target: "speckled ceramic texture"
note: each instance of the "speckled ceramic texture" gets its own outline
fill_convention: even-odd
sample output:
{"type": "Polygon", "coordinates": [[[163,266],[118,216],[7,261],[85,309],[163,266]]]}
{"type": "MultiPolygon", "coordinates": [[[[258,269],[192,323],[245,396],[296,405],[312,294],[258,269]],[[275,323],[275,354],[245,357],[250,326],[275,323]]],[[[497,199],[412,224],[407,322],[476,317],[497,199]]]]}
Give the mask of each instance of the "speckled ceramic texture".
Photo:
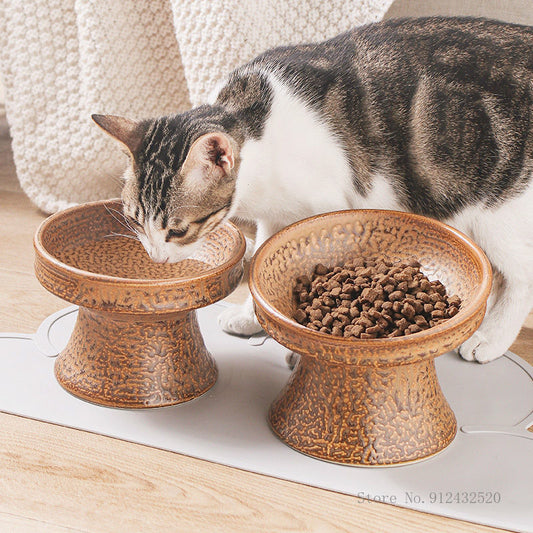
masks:
{"type": "Polygon", "coordinates": [[[269,419],[274,432],[286,443],[301,452],[323,459],[346,464],[372,466],[395,465],[423,459],[443,450],[455,438],[456,420],[438,384],[433,358],[457,347],[477,329],[482,321],[491,284],[491,268],[486,256],[472,241],[459,232],[437,221],[416,215],[392,211],[358,210],[336,212],[309,218],[286,228],[267,241],[255,255],[251,267],[250,285],[259,321],[276,340],[302,356],[285,388],[271,406],[269,419]],[[310,330],[291,319],[297,305],[292,292],[297,275],[311,274],[315,265],[339,266],[357,257],[395,261],[418,260],[429,279],[439,279],[451,294],[457,294],[464,302],[456,316],[428,330],[402,337],[379,339],[345,339],[310,330]]]}
{"type": "Polygon", "coordinates": [[[76,327],[66,348],[57,358],[55,369],[57,380],[68,391],[86,400],[108,406],[137,408],[170,405],[193,399],[208,390],[216,381],[217,371],[215,362],[205,347],[196,319],[196,309],[218,301],[236,288],[243,274],[244,237],[233,224],[227,223],[206,237],[197,251],[191,258],[175,264],[157,264],[151,261],[139,241],[134,239],[121,222],[121,203],[115,200],[84,204],[55,214],[44,221],[35,236],[35,270],[37,278],[46,289],[64,299],[80,306],[76,327]]]}

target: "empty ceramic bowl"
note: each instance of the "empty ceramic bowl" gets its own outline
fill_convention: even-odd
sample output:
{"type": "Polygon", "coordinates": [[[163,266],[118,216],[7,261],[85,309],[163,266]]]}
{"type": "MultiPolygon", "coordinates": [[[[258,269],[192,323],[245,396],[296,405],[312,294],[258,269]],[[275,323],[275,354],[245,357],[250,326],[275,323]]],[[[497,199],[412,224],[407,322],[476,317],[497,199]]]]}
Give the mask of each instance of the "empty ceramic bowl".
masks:
{"type": "Polygon", "coordinates": [[[378,210],[352,210],[319,215],[291,225],[270,238],[255,254],[251,267],[250,287],[259,321],[271,337],[302,356],[285,388],[271,406],[269,419],[274,432],[287,444],[299,451],[325,460],[354,465],[392,465],[415,461],[436,454],[452,441],[456,433],[456,420],[440,388],[435,371],[434,358],[455,348],[473,334],[482,321],[491,284],[491,266],[480,248],[458,231],[433,219],[401,212],[378,210]],[[359,257],[397,262],[417,260],[430,280],[439,279],[445,286],[449,295],[457,295],[463,300],[459,312],[453,317],[429,329],[406,336],[392,338],[360,339],[337,337],[309,329],[292,319],[297,306],[293,291],[298,276],[312,274],[316,264],[321,263],[329,267],[340,266],[359,257]]]}
{"type": "Polygon", "coordinates": [[[80,307],[76,325],[68,344],[56,359],[55,372],[59,383],[72,394],[95,403],[118,407],[152,407],[175,404],[195,398],[210,388],[216,382],[217,370],[215,362],[205,347],[197,322],[195,309],[211,304],[223,298],[236,288],[243,274],[244,237],[232,223],[226,223],[205,237],[197,252],[190,258],[175,264],[159,264],[152,262],[142,245],[123,225],[121,201],[112,200],[84,204],[60,212],[43,221],[35,236],[35,272],[40,283],[52,293],[80,307]]]}

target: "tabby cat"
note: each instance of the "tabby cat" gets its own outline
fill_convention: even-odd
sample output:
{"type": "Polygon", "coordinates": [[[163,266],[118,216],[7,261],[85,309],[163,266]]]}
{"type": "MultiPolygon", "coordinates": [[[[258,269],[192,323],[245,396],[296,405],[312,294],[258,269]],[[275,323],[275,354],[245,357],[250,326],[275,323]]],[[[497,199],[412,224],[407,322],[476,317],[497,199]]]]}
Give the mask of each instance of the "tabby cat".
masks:
{"type": "MultiPolygon", "coordinates": [[[[231,216],[257,222],[256,247],[287,224],[323,212],[353,208],[377,208],[410,211],[442,220],[472,237],[485,251],[494,268],[495,281],[485,319],[477,332],[458,349],[464,359],[489,362],[504,353],[513,342],[533,304],[533,28],[482,19],[432,17],[416,19],[399,19],[362,26],[322,43],[281,47],[266,52],[229,75],[211,103],[176,115],[138,121],[115,116],[93,115],[94,121],[128,148],[133,165],[126,171],[123,195],[126,215],[138,230],[139,238],[154,261],[171,263],[187,256],[202,237],[231,216]]],[[[218,319],[224,331],[248,335],[260,330],[250,298],[245,305],[227,309],[218,319]]]]}

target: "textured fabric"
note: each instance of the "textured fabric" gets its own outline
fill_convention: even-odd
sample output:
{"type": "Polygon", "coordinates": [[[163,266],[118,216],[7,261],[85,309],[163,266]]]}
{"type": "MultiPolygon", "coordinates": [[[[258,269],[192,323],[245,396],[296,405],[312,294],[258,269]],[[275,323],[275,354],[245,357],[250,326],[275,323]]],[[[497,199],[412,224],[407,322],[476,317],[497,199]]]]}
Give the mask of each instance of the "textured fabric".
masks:
{"type": "Polygon", "coordinates": [[[92,113],[124,114],[134,118],[174,112],[190,105],[174,31],[170,7],[166,1],[126,2],[111,0],[33,0],[29,2],[14,0],[1,0],[0,23],[0,43],[1,65],[6,91],[6,109],[12,137],[14,158],[21,186],[36,205],[46,212],[52,212],[75,203],[118,195],[120,191],[119,177],[126,160],[114,142],[89,119],[92,113]]]}
{"type": "Polygon", "coordinates": [[[119,176],[126,162],[114,142],[96,127],[89,118],[92,113],[120,114],[133,118],[173,113],[204,102],[217,83],[235,67],[274,45],[323,40],[356,25],[381,19],[392,0],[261,0],[242,2],[238,0],[137,0],[133,2],[118,0],[37,0],[28,3],[16,0],[0,0],[0,63],[6,91],[6,111],[12,134],[14,158],[21,186],[36,205],[46,212],[53,212],[75,203],[115,196],[120,192],[119,176]]]}
{"type": "Polygon", "coordinates": [[[192,104],[197,105],[206,102],[210,93],[220,80],[236,67],[248,61],[266,49],[279,45],[321,41],[334,36],[355,26],[381,19],[393,0],[330,0],[326,2],[318,0],[258,0],[247,2],[239,2],[235,0],[171,0],[174,14],[174,21],[192,104]]]}

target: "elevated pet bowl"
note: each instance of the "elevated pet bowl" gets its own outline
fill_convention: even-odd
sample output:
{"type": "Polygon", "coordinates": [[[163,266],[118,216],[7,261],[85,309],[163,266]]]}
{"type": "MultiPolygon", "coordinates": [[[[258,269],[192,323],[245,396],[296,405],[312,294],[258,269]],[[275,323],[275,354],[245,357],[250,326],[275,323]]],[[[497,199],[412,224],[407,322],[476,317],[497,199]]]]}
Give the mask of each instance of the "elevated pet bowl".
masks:
{"type": "Polygon", "coordinates": [[[231,223],[225,224],[207,236],[192,258],[173,264],[157,264],[152,262],[139,241],[131,237],[121,222],[122,204],[116,200],[83,204],[52,215],[42,223],[35,236],[35,272],[40,283],[52,293],[80,307],[77,323],[67,346],[56,359],[55,374],[60,384],[71,393],[86,400],[106,406],[137,408],[169,405],[191,400],[208,390],[216,382],[217,370],[215,362],[207,351],[198,327],[195,310],[220,300],[235,289],[243,274],[242,258],[245,250],[245,241],[240,231],[231,223]]]}
{"type": "Polygon", "coordinates": [[[472,335],[482,321],[491,284],[491,268],[486,256],[474,243],[459,232],[435,220],[407,213],[377,210],[338,211],[310,218],[289,226],[269,239],[256,253],[251,265],[250,286],[259,322],[272,337],[301,356],[285,388],[271,406],[269,420],[274,431],[285,443],[299,451],[324,460],[353,465],[395,465],[419,460],[438,453],[452,441],[456,433],[456,420],[440,388],[435,371],[434,358],[455,348],[472,335]],[[358,257],[394,261],[420,261],[423,271],[431,280],[438,279],[445,285],[449,294],[457,294],[463,302],[459,312],[452,318],[429,329],[403,337],[375,339],[360,339],[337,337],[311,330],[291,319],[297,306],[292,290],[297,276],[312,274],[315,265],[340,266],[358,257]]]}

